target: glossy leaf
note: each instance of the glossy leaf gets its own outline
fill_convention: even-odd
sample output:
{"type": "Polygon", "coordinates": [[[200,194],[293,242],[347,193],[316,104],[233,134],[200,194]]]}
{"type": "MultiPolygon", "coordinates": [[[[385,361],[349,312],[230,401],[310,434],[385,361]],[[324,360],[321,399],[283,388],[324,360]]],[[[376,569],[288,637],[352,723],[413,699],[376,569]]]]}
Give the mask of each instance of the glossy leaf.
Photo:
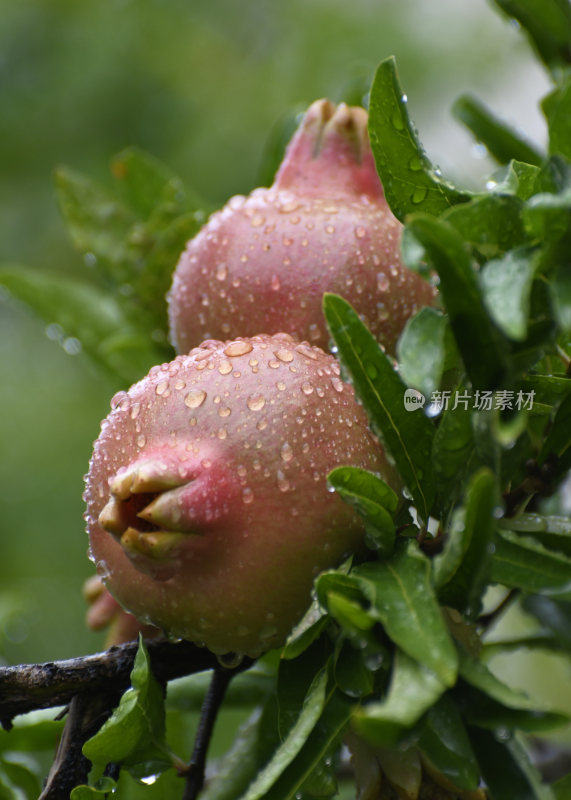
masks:
{"type": "Polygon", "coordinates": [[[94,764],[104,766],[110,762],[123,765],[136,777],[143,777],[149,774],[159,772],[172,766],[173,761],[165,743],[165,719],[163,694],[161,688],[152,674],[149,657],[144,644],[141,639],[131,674],[131,687],[122,697],[119,705],[111,717],[95,735],[83,745],[83,754],[94,764]]]}
{"type": "Polygon", "coordinates": [[[507,14],[516,19],[526,30],[540,57],[551,70],[556,71],[569,63],[569,43],[571,39],[571,10],[566,0],[495,0],[496,4],[507,14]]]}
{"type": "Polygon", "coordinates": [[[369,703],[356,710],[353,717],[353,725],[356,731],[371,743],[383,746],[394,746],[408,730],[412,728],[424,713],[433,706],[445,690],[445,686],[439,678],[423,664],[419,663],[398,649],[395,654],[392,675],[387,695],[383,700],[369,703]]]}
{"type": "Polygon", "coordinates": [[[549,134],[549,152],[553,155],[562,155],[571,160],[571,77],[569,77],[542,101],[542,108],[547,119],[549,134]]]}
{"type": "Polygon", "coordinates": [[[529,593],[542,593],[561,600],[571,600],[571,559],[548,550],[532,540],[520,537],[508,532],[503,532],[496,537],[491,578],[496,582],[508,587],[519,588],[529,593]]]}
{"type": "Polygon", "coordinates": [[[442,215],[442,220],[448,222],[460,233],[464,240],[476,249],[480,255],[488,259],[501,256],[507,251],[521,245],[525,241],[526,235],[521,218],[523,203],[518,197],[493,192],[477,196],[470,202],[453,207],[442,215]]]}
{"type": "Polygon", "coordinates": [[[545,547],[571,557],[571,521],[570,517],[524,513],[512,518],[500,520],[500,528],[525,534],[536,539],[545,547]]]}
{"type": "Polygon", "coordinates": [[[543,160],[542,155],[539,151],[503,121],[496,116],[478,99],[468,94],[464,94],[457,99],[452,108],[453,114],[472,131],[477,141],[485,145],[490,154],[501,164],[505,164],[512,160],[516,160],[538,166],[543,160]]]}
{"type": "Polygon", "coordinates": [[[455,702],[448,694],[444,694],[429,710],[419,725],[418,746],[429,763],[459,788],[467,790],[476,789],[479,783],[480,771],[461,715],[455,702]]]}
{"type": "Polygon", "coordinates": [[[158,199],[164,193],[167,186],[177,184],[176,189],[180,195],[184,195],[183,187],[170,169],[151,154],[137,147],[129,147],[118,154],[112,159],[111,170],[114,178],[128,207],[141,219],[147,219],[156,207],[158,199]]]}
{"type": "Polygon", "coordinates": [[[474,388],[482,390],[496,388],[505,373],[504,349],[486,311],[469,253],[460,234],[448,223],[425,216],[417,215],[410,220],[409,227],[424,247],[431,265],[437,272],[440,278],[439,289],[442,295],[461,356],[474,388]]]}
{"type": "Polygon", "coordinates": [[[498,501],[498,491],[496,478],[489,469],[484,468],[473,476],[467,489],[464,509],[456,511],[443,552],[434,558],[434,579],[440,601],[445,605],[451,606],[466,614],[468,618],[474,618],[480,613],[483,593],[488,582],[491,568],[491,544],[495,531],[494,511],[498,501]]]}
{"type": "Polygon", "coordinates": [[[543,463],[549,455],[553,454],[557,456],[562,456],[571,445],[571,390],[564,397],[559,406],[555,414],[549,433],[542,446],[539,456],[539,462],[543,463]]]}
{"type": "Polygon", "coordinates": [[[571,333],[571,274],[568,268],[568,265],[560,264],[549,284],[551,299],[559,325],[562,331],[567,334],[571,333]]]}
{"type": "Polygon", "coordinates": [[[528,764],[523,763],[524,756],[519,750],[515,756],[511,751],[507,741],[500,740],[491,732],[476,728],[469,728],[469,734],[472,746],[475,753],[492,800],[504,800],[504,798],[517,798],[517,800],[549,800],[549,795],[545,794],[538,785],[537,779],[528,775],[528,764]]]}
{"type": "Polygon", "coordinates": [[[544,628],[552,632],[556,637],[558,642],[565,648],[571,650],[571,602],[561,602],[539,595],[532,595],[524,598],[522,605],[525,611],[536,617],[541,623],[544,628]]]}
{"type": "Polygon", "coordinates": [[[527,334],[531,289],[537,266],[534,250],[522,249],[509,252],[503,259],[492,260],[487,263],[479,275],[485,305],[494,321],[507,336],[518,341],[523,341],[527,334]]]}
{"type": "Polygon", "coordinates": [[[408,114],[406,99],[398,78],[395,59],[391,57],[386,59],[379,65],[371,88],[369,104],[369,136],[376,164],[389,205],[397,218],[403,221],[407,214],[417,211],[438,215],[451,206],[469,199],[468,193],[460,191],[442,179],[439,173],[432,165],[424,152],[408,114]]]}
{"type": "Polygon", "coordinates": [[[328,474],[328,482],[344,500],[354,507],[364,520],[368,544],[374,549],[378,550],[380,554],[389,555],[393,549],[395,537],[395,527],[392,516],[397,509],[399,500],[394,491],[380,478],[365,470],[353,467],[339,467],[328,474]]]}
{"type": "Polygon", "coordinates": [[[400,372],[407,384],[421,392],[427,400],[440,386],[443,373],[448,369],[457,364],[458,355],[447,317],[435,309],[426,306],[408,321],[398,342],[397,350],[400,372]]]}
{"type": "Polygon", "coordinates": [[[402,650],[434,672],[445,686],[452,686],[456,678],[457,660],[455,650],[447,630],[432,586],[430,561],[422,554],[414,540],[407,543],[400,542],[392,557],[381,562],[364,564],[354,569],[350,576],[371,605],[373,612],[383,625],[388,635],[402,650]]]}
{"type": "MultiPolygon", "coordinates": [[[[474,434],[471,415],[459,404],[455,409],[452,403],[443,414],[433,440],[432,457],[432,463],[439,492],[438,497],[440,506],[446,510],[460,499],[454,496],[459,493],[459,483],[466,472],[470,467],[474,451],[474,434]]],[[[463,387],[459,387],[457,391],[462,391],[463,387]]]]}
{"type": "Polygon", "coordinates": [[[70,794],[70,800],[101,800],[102,797],[107,797],[118,789],[115,781],[108,777],[104,777],[98,781],[94,786],[82,785],[75,787],[70,794]]]}
{"type": "Polygon", "coordinates": [[[379,432],[412,496],[415,504],[423,520],[428,518],[435,490],[430,464],[430,450],[433,434],[432,424],[420,411],[410,412],[406,410],[404,402],[406,386],[395,371],[389,359],[380,349],[377,343],[348,303],[336,295],[326,294],[324,300],[324,311],[329,329],[338,349],[338,355],[344,368],[349,375],[375,429],[379,432]]]}

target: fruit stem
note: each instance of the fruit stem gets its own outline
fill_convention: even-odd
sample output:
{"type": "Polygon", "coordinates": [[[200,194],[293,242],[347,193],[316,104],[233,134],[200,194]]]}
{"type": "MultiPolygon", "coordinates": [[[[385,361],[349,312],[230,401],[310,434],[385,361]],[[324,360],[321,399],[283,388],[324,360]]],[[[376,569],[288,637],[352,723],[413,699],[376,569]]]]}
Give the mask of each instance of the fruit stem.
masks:
{"type": "Polygon", "coordinates": [[[239,670],[220,667],[214,667],[210,684],[201,709],[200,718],[191,759],[189,765],[183,773],[186,779],[183,800],[195,800],[201,790],[204,783],[206,758],[216,719],[230,681],[239,670]]]}

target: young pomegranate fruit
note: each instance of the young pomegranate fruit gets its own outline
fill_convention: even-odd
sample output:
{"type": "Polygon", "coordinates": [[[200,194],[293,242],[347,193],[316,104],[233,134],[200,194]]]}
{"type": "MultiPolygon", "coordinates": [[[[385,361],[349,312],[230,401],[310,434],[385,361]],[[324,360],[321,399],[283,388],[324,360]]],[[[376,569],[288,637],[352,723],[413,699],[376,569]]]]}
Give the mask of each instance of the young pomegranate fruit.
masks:
{"type": "Polygon", "coordinates": [[[254,656],[281,643],[307,607],[314,577],[363,545],[363,526],[349,505],[327,490],[326,476],[333,467],[348,464],[373,470],[392,482],[392,473],[350,386],[341,381],[336,360],[318,348],[277,333],[229,341],[207,341],[187,355],[155,368],[129,391],[117,394],[94,447],[85,493],[92,559],[111,594],[141,622],[153,624],[174,636],[203,643],[215,653],[238,652],[254,656]]]}
{"type": "Polygon", "coordinates": [[[236,196],[221,210],[213,214],[181,256],[168,297],[171,338],[178,352],[186,352],[204,339],[284,331],[326,349],[329,338],[321,310],[322,296],[327,290],[345,297],[365,320],[376,339],[391,353],[407,319],[420,307],[434,303],[435,291],[431,285],[402,264],[400,253],[401,225],[388,208],[369,144],[366,110],[321,100],[311,105],[293,138],[271,188],[257,188],[249,197],[236,196]]]}

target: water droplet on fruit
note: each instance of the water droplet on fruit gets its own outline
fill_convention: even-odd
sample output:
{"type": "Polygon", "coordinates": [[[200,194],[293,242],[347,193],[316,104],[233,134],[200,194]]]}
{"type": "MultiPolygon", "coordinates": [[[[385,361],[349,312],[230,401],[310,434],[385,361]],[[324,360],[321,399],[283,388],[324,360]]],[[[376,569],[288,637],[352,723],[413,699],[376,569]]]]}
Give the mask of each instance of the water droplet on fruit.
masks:
{"type": "Polygon", "coordinates": [[[252,217],[251,222],[252,227],[261,227],[265,222],[265,217],[259,214],[257,214],[252,217]]]}
{"type": "Polygon", "coordinates": [[[315,341],[319,339],[320,337],[320,331],[319,327],[316,323],[312,323],[308,328],[309,332],[309,338],[315,341]]]}
{"type": "Polygon", "coordinates": [[[278,276],[274,274],[272,277],[271,282],[271,289],[275,291],[279,290],[281,286],[281,284],[280,280],[278,276]]]}
{"type": "Polygon", "coordinates": [[[219,365],[218,370],[220,374],[225,375],[230,373],[231,372],[233,368],[230,362],[226,360],[223,360],[219,365]]]}
{"type": "Polygon", "coordinates": [[[217,280],[224,281],[227,277],[228,272],[226,264],[222,263],[217,266],[215,274],[217,280]]]}
{"type": "Polygon", "coordinates": [[[362,226],[359,226],[355,228],[355,234],[356,238],[361,239],[365,237],[367,233],[366,229],[362,226]]]}
{"type": "Polygon", "coordinates": [[[253,411],[257,411],[262,410],[266,403],[265,397],[261,394],[255,394],[249,396],[247,400],[247,405],[249,409],[253,411]]]}
{"type": "Polygon", "coordinates": [[[280,491],[285,493],[285,492],[289,491],[290,487],[290,483],[281,470],[277,470],[277,484],[280,491]]]}
{"type": "Polygon", "coordinates": [[[331,225],[326,225],[325,228],[325,232],[330,235],[335,233],[335,226],[331,225]]]}
{"type": "Polygon", "coordinates": [[[192,390],[185,395],[184,401],[185,405],[189,408],[193,408],[194,409],[200,407],[204,402],[208,394],[203,390],[192,390]]]}
{"type": "Polygon", "coordinates": [[[224,418],[230,416],[232,410],[228,407],[220,407],[218,411],[219,416],[224,418]]]}
{"type": "Polygon", "coordinates": [[[292,460],[294,455],[293,450],[291,446],[287,441],[282,446],[280,452],[281,457],[283,461],[287,463],[292,460]]]}
{"type": "Polygon", "coordinates": [[[242,497],[244,504],[249,504],[253,502],[254,498],[254,494],[251,488],[247,487],[243,490],[242,495],[242,497]]]}
{"type": "Polygon", "coordinates": [[[156,385],[155,389],[155,393],[160,396],[168,396],[167,393],[168,385],[168,381],[161,381],[156,385]]]}
{"type": "Polygon", "coordinates": [[[229,344],[224,350],[224,354],[229,357],[235,357],[245,355],[253,350],[253,346],[249,342],[243,341],[236,341],[229,344]]]}
{"type": "Polygon", "coordinates": [[[377,287],[380,292],[384,292],[388,290],[389,286],[389,280],[387,276],[384,272],[378,272],[377,275],[377,287]]]}
{"type": "Polygon", "coordinates": [[[280,349],[274,352],[275,356],[281,361],[287,363],[293,361],[294,355],[292,351],[288,349],[284,348],[280,348],[280,349]]]}
{"type": "Polygon", "coordinates": [[[301,387],[303,393],[308,396],[312,394],[314,390],[314,388],[312,384],[308,382],[304,382],[301,387]]]}

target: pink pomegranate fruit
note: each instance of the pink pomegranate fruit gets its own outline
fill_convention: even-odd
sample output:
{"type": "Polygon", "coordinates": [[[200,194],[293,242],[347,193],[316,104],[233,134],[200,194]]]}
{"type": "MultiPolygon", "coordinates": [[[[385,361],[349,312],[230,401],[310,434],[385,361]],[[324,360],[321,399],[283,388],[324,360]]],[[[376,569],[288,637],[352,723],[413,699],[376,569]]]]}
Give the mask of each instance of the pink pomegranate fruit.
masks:
{"type": "Polygon", "coordinates": [[[236,196],[221,210],[213,214],[198,234],[190,241],[177,266],[168,298],[171,338],[178,352],[186,352],[203,340],[284,331],[326,349],[329,338],[321,310],[322,296],[327,290],[345,297],[363,318],[378,341],[391,353],[408,318],[420,307],[434,303],[435,288],[403,265],[400,254],[401,223],[390,212],[375,166],[367,134],[367,111],[319,100],[310,107],[290,143],[272,187],[253,190],[249,197],[236,196]]]}
{"type": "Polygon", "coordinates": [[[362,546],[364,528],[352,508],[327,489],[326,476],[333,467],[348,464],[373,470],[392,482],[391,471],[350,386],[341,381],[336,360],[318,348],[279,333],[227,341],[208,341],[170,363],[158,366],[128,391],[116,395],[95,446],[86,483],[87,520],[92,558],[111,595],[141,622],[153,624],[172,636],[203,643],[215,653],[236,652],[254,655],[282,643],[307,606],[314,577],[322,570],[338,563],[346,554],[362,546]]]}

